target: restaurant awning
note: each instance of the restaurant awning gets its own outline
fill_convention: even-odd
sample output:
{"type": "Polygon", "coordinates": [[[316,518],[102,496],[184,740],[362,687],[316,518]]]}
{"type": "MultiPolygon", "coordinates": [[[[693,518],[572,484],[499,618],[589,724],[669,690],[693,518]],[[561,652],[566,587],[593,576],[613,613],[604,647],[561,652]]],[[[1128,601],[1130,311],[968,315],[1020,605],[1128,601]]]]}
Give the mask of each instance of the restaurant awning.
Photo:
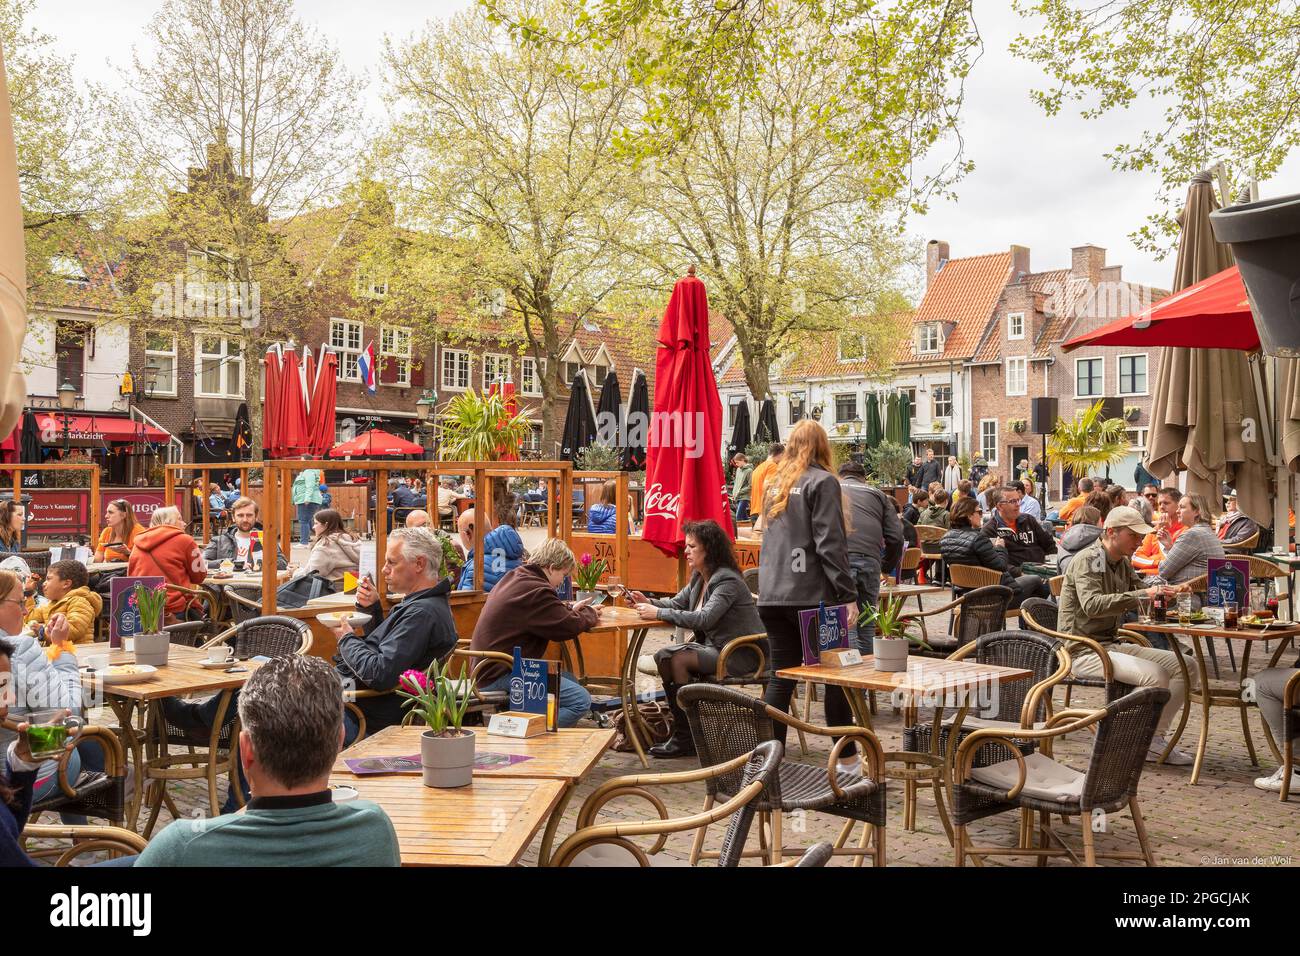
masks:
{"type": "Polygon", "coordinates": [[[147,441],[153,443],[167,442],[171,440],[171,434],[158,428],[124,417],[93,415],[79,415],[67,416],[63,414],[36,413],[36,421],[44,445],[58,445],[64,440],[65,420],[68,441],[86,441],[126,443],[137,441],[147,441]]]}

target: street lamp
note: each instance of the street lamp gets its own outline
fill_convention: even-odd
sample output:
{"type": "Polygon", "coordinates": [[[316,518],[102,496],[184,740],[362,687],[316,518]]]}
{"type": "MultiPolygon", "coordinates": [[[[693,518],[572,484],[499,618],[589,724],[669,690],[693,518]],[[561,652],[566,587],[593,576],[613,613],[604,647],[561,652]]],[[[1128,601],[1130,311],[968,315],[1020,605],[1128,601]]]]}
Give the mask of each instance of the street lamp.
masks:
{"type": "Polygon", "coordinates": [[[429,423],[432,412],[436,404],[436,397],[432,389],[426,389],[419,400],[415,404],[415,409],[418,422],[417,429],[423,434],[431,432],[432,428],[429,423]]]}
{"type": "Polygon", "coordinates": [[[59,405],[63,412],[64,456],[68,455],[70,451],[70,419],[67,413],[74,408],[77,395],[77,390],[66,378],[62,385],[58,388],[57,393],[59,405]]]}

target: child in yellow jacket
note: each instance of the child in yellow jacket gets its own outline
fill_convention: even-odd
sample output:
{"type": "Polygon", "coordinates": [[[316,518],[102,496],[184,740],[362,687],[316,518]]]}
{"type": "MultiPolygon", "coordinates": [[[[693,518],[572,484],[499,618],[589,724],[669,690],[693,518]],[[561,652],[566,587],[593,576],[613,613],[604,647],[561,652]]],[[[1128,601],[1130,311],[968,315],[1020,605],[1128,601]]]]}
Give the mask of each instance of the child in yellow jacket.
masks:
{"type": "Polygon", "coordinates": [[[50,603],[35,609],[27,616],[26,621],[29,625],[45,624],[53,615],[61,613],[66,616],[69,628],[69,639],[74,643],[93,642],[95,623],[103,607],[102,596],[90,590],[88,573],[84,565],[71,559],[51,563],[42,591],[50,603]]]}

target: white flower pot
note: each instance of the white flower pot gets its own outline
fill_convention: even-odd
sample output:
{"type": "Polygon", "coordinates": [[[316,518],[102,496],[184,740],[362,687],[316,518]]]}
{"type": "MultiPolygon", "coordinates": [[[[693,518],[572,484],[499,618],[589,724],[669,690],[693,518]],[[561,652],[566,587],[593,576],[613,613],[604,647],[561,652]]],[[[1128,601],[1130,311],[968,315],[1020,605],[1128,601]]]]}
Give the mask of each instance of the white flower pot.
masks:
{"type": "Polygon", "coordinates": [[[873,642],[873,653],[875,668],[878,672],[905,672],[907,668],[909,643],[906,639],[898,638],[888,638],[874,637],[873,642]]]}
{"type": "Polygon", "coordinates": [[[421,758],[423,782],[425,786],[433,788],[456,788],[471,784],[476,738],[472,732],[464,730],[453,736],[441,736],[427,730],[421,735],[421,758]]]}
{"type": "Polygon", "coordinates": [[[164,632],[149,634],[136,634],[133,641],[135,662],[141,665],[149,665],[160,667],[167,665],[170,645],[170,636],[164,632]]]}

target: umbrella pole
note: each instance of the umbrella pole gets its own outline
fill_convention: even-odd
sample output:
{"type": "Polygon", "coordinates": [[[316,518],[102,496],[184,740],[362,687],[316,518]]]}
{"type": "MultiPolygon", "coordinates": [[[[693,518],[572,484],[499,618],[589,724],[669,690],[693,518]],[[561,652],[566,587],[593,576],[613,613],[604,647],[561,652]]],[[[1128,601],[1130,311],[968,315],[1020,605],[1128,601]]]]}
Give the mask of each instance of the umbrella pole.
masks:
{"type": "Polygon", "coordinates": [[[1279,363],[1276,357],[1270,356],[1268,360],[1272,389],[1272,405],[1271,426],[1273,430],[1273,453],[1270,457],[1270,462],[1275,465],[1276,485],[1273,522],[1274,532],[1274,548],[1289,549],[1289,508],[1292,498],[1290,474],[1285,462],[1282,447],[1282,432],[1283,426],[1279,379],[1279,363]]]}

